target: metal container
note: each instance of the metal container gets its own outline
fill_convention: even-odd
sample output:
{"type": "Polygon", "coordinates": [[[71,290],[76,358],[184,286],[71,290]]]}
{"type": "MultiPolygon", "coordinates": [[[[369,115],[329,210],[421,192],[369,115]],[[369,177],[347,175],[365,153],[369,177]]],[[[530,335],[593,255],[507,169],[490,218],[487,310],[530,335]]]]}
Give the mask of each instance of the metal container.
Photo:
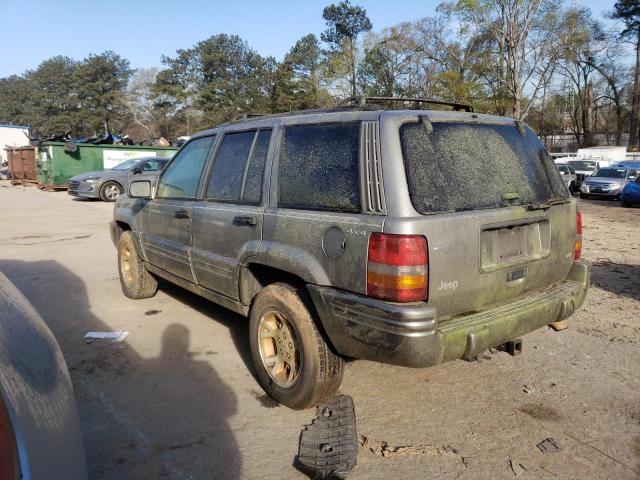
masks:
{"type": "Polygon", "coordinates": [[[36,172],[35,147],[31,146],[26,146],[24,147],[6,148],[8,167],[12,179],[11,183],[24,185],[28,183],[37,183],[36,172]]]}
{"type": "Polygon", "coordinates": [[[111,168],[128,159],[153,156],[170,157],[178,150],[174,147],[156,147],[121,145],[66,144],[62,142],[45,142],[36,147],[36,170],[38,187],[48,189],[64,189],[68,187],[68,181],[72,177],[83,173],[111,168]]]}
{"type": "Polygon", "coordinates": [[[11,177],[11,183],[14,185],[20,184],[25,185],[28,183],[36,183],[36,164],[35,147],[27,146],[29,147],[22,147],[6,148],[8,166],[11,177]]]}

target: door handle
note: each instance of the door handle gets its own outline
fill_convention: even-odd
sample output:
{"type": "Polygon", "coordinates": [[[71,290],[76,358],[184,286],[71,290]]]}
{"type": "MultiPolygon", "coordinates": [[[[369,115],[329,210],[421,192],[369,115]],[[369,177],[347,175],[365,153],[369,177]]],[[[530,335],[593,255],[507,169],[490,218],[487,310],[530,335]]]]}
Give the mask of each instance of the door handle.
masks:
{"type": "Polygon", "coordinates": [[[190,214],[187,210],[183,209],[181,209],[176,211],[175,212],[175,218],[183,218],[185,219],[190,218],[190,214]]]}
{"type": "Polygon", "coordinates": [[[258,223],[256,217],[248,216],[237,216],[233,218],[233,223],[237,225],[241,225],[254,226],[258,223]]]}

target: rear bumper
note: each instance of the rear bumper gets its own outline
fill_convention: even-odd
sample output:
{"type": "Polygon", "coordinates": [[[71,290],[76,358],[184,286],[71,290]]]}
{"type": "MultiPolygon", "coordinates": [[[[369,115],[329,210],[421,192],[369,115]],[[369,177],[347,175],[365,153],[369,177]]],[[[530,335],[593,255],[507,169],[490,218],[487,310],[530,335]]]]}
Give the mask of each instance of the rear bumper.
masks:
{"type": "Polygon", "coordinates": [[[342,355],[388,363],[416,367],[424,367],[459,358],[470,359],[490,348],[572,315],[584,302],[590,284],[590,264],[582,261],[574,263],[566,281],[544,290],[491,309],[439,323],[436,309],[425,303],[401,304],[386,302],[330,288],[310,285],[308,287],[325,331],[336,350],[342,355]]]}

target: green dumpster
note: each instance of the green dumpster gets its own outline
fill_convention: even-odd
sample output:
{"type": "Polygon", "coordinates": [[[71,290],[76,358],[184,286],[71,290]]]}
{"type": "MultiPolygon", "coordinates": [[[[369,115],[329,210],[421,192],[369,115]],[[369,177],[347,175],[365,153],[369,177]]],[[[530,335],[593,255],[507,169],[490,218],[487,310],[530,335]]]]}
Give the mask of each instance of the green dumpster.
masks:
{"type": "Polygon", "coordinates": [[[36,174],[39,188],[60,189],[67,188],[69,178],[87,172],[111,168],[124,161],[133,158],[154,156],[171,157],[177,151],[177,147],[158,147],[119,145],[107,145],[77,144],[75,151],[65,151],[65,142],[46,142],[37,146],[36,157],[36,174]]]}

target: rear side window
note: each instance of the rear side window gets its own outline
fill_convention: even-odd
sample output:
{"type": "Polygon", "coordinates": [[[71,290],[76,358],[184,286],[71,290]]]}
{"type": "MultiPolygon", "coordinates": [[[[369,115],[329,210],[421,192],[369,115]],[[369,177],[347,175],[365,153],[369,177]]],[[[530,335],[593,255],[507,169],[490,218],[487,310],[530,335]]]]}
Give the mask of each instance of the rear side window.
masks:
{"type": "Polygon", "coordinates": [[[523,136],[515,126],[505,125],[471,124],[448,122],[435,122],[431,132],[420,122],[403,124],[400,130],[400,135],[411,199],[417,211],[424,214],[439,212],[494,208],[516,204],[530,204],[568,197],[568,192],[553,161],[533,132],[527,127],[523,136]]]}
{"type": "Polygon", "coordinates": [[[359,146],[360,122],[350,122],[348,123],[312,124],[286,127],[284,134],[279,163],[279,206],[289,208],[353,212],[360,212],[359,146]]]}
{"type": "Polygon", "coordinates": [[[185,145],[167,167],[162,175],[158,184],[157,195],[158,198],[170,198],[191,199],[195,198],[199,182],[205,162],[214,139],[214,136],[196,138],[185,145]]]}
{"type": "Polygon", "coordinates": [[[215,159],[207,191],[207,199],[219,201],[237,203],[256,204],[260,203],[264,169],[272,130],[250,131],[225,134],[215,159]]]}

